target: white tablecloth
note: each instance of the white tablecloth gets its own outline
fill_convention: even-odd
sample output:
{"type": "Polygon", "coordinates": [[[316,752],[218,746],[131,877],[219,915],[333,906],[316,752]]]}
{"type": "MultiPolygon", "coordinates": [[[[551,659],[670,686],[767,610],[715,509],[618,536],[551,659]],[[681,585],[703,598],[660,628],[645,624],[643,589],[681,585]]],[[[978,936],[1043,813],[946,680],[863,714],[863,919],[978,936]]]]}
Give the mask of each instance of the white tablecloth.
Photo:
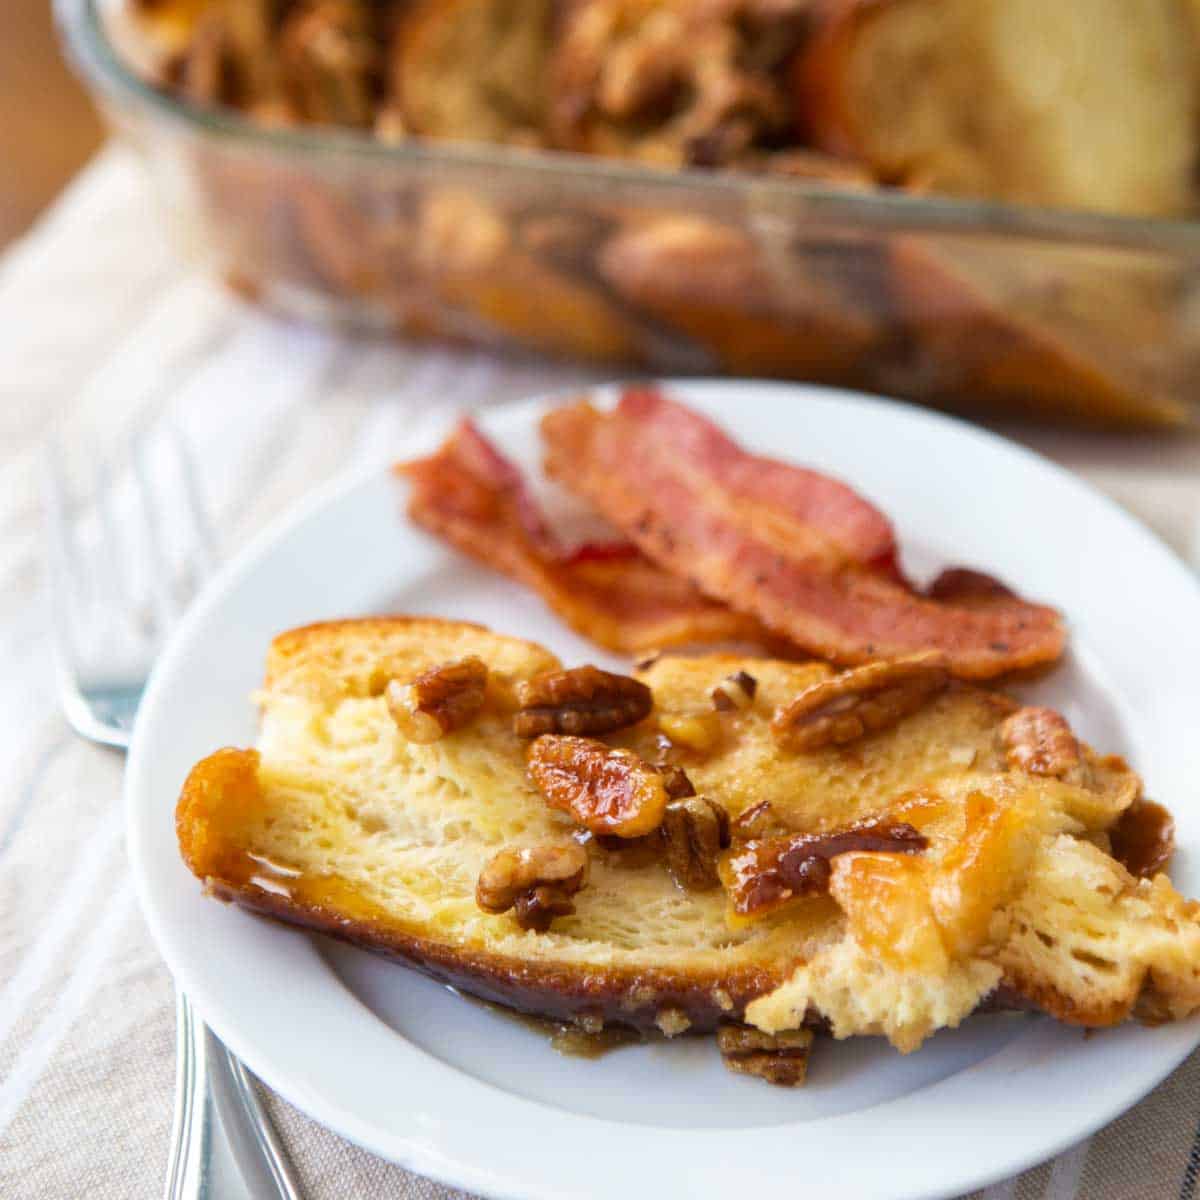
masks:
{"type": "MultiPolygon", "coordinates": [[[[101,456],[135,431],[173,420],[203,464],[204,483],[226,554],[309,488],[355,463],[389,460],[403,439],[455,410],[590,381],[583,369],[497,360],[481,354],[360,342],[271,319],[241,305],[181,261],[163,234],[138,164],[110,149],[87,170],[35,231],[0,261],[0,1104],[0,1197],[151,1197],[161,1190],[174,1087],[172,988],[134,902],[124,859],[119,804],[122,759],[74,738],[58,712],[52,675],[41,563],[38,474],[46,434],[101,456]]],[[[1193,1058],[1134,1111],[1060,1159],[986,1191],[987,1199],[1191,1200],[1200,1167],[1200,1060],[1193,1058]]],[[[1145,519],[1182,553],[1191,556],[1200,501],[1200,441],[1192,437],[1140,440],[1008,431],[1081,473],[1145,519]]],[[[315,1125],[281,1100],[268,1099],[311,1199],[442,1198],[456,1194],[372,1157],[315,1125]]]]}

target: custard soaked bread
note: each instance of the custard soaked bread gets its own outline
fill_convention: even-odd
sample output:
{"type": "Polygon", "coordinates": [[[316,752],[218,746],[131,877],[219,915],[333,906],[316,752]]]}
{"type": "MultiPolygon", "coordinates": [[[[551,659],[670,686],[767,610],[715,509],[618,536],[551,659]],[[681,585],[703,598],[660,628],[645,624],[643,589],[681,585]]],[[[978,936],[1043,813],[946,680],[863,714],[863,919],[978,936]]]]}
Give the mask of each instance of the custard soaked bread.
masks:
{"type": "Polygon", "coordinates": [[[953,0],[827,0],[822,27],[803,51],[797,72],[802,123],[816,145],[869,164],[878,179],[908,187],[1017,202],[1147,215],[1179,214],[1192,205],[1196,142],[1196,49],[1187,4],[1179,0],[953,0]]]}
{"type": "Polygon", "coordinates": [[[388,954],[483,997],[552,1017],[684,1033],[745,1020],[770,1036],[732,1039],[729,1058],[796,1083],[806,1039],[788,1031],[823,1023],[837,1035],[884,1034],[905,1051],[990,999],[1034,1005],[1079,1025],[1107,1025],[1135,1015],[1178,1018],[1200,1005],[1200,919],[1163,876],[1142,881],[1108,853],[1142,809],[1139,779],[1120,758],[1101,757],[1077,741],[1060,715],[955,682],[931,655],[835,673],[829,666],[727,656],[659,658],[630,678],[587,668],[567,671],[543,648],[463,623],[399,617],[314,626],[278,637],[269,654],[257,750],[222,750],[194,767],[178,803],[178,834],[185,862],[217,897],[388,954]]]}

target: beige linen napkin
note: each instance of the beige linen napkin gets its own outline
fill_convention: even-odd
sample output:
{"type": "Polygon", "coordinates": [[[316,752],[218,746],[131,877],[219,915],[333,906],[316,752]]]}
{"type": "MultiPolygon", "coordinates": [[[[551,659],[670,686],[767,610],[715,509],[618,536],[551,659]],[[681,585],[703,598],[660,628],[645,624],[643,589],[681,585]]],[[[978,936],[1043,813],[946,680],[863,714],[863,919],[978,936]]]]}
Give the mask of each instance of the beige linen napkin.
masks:
{"type": "MultiPolygon", "coordinates": [[[[120,805],[122,759],[71,736],[57,712],[42,603],[36,481],[38,445],[49,429],[101,449],[131,429],[174,419],[205,465],[204,482],[227,553],[316,484],[354,463],[388,460],[407,437],[458,409],[590,381],[582,370],[496,361],[484,355],[349,342],[245,310],[179,262],[158,231],[144,181],[132,161],[109,150],[87,171],[39,229],[0,263],[0,642],[0,974],[0,1197],[143,1198],[160,1194],[171,1114],[174,1053],[172,987],[136,907],[124,857],[120,805]]],[[[1200,1062],[1194,1058],[1137,1108],[1081,1147],[984,1195],[1032,1200],[1191,1200],[1199,1164],[1200,1062]]],[[[1029,433],[1027,441],[1086,475],[1186,551],[1200,504],[1200,446],[1192,439],[1141,442],[1029,433]]],[[[267,1099],[311,1200],[439,1199],[459,1195],[378,1159],[317,1126],[276,1096],[267,1099]]]]}

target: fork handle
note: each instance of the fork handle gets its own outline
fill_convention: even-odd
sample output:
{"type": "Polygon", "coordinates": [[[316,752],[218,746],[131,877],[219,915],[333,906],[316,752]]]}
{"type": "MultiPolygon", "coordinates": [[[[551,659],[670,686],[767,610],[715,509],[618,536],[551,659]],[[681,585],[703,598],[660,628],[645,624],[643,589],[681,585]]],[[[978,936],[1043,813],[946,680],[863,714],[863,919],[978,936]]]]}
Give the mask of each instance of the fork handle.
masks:
{"type": "Polygon", "coordinates": [[[177,1057],[175,1107],[164,1200],[214,1200],[212,1160],[213,1114],[215,1108],[248,1192],[258,1200],[302,1200],[299,1186],[282,1145],[244,1067],[200,1021],[183,992],[176,989],[177,1057]]]}
{"type": "Polygon", "coordinates": [[[280,1139],[268,1114],[263,1106],[245,1067],[210,1031],[206,1031],[212,1096],[222,1124],[249,1192],[257,1200],[301,1200],[299,1185],[280,1139]]]}
{"type": "Polygon", "coordinates": [[[176,1086],[170,1150],[164,1194],[165,1200],[211,1200],[212,1112],[209,1104],[207,1034],[183,992],[176,988],[176,1086]]]}

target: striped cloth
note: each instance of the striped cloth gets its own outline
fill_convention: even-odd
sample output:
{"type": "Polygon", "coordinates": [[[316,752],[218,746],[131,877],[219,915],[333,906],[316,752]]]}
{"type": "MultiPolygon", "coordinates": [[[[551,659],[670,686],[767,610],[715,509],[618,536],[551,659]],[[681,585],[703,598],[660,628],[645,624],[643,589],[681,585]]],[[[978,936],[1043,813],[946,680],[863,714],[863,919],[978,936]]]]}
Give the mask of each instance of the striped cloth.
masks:
{"type": "MultiPolygon", "coordinates": [[[[351,342],[249,311],[179,262],[160,229],[137,165],[110,149],[86,172],[34,233],[0,261],[0,326],[4,351],[0,383],[0,721],[7,735],[0,739],[0,1196],[120,1198],[154,1196],[161,1188],[174,1088],[172,987],[135,905],[124,860],[119,799],[122,759],[71,736],[57,710],[45,624],[36,479],[41,441],[51,430],[95,453],[168,420],[179,427],[204,466],[204,481],[224,550],[231,551],[313,485],[353,464],[387,461],[405,440],[462,409],[591,381],[581,369],[501,361],[479,354],[351,342]]],[[[980,1193],[989,1200],[1156,1200],[1194,1196],[1200,1159],[1200,1059],[1192,1058],[1148,1099],[1101,1134],[1046,1165],[980,1193]]],[[[1040,433],[1025,439],[1088,476],[1188,553],[1200,501],[1200,446],[1193,440],[1137,443],[1040,433]]],[[[320,1128],[277,1097],[267,1098],[310,1198],[443,1200],[457,1194],[383,1162],[320,1128]]],[[[229,1172],[215,1194],[236,1198],[246,1191],[229,1172]]]]}

